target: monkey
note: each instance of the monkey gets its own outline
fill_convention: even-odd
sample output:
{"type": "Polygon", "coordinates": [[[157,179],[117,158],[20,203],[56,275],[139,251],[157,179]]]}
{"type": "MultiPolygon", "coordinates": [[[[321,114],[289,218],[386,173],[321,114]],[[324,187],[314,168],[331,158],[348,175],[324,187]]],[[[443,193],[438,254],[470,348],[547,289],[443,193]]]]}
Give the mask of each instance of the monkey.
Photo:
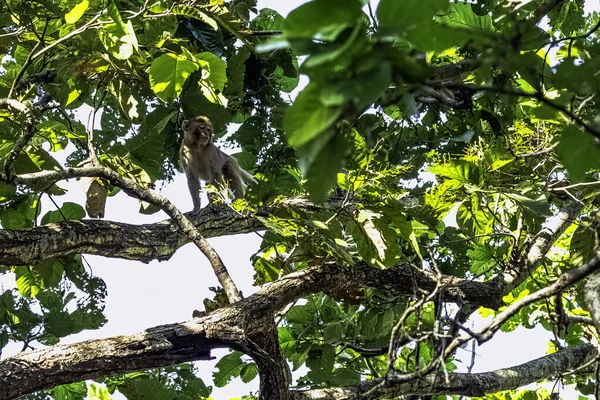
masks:
{"type": "MultiPolygon", "coordinates": [[[[232,189],[235,199],[243,198],[244,190],[243,183],[258,183],[251,174],[239,167],[236,159],[222,152],[212,141],[213,129],[211,121],[207,117],[198,115],[190,120],[183,121],[182,128],[184,134],[179,153],[181,165],[186,175],[189,190],[192,198],[194,211],[200,208],[200,192],[201,187],[200,180],[207,182],[219,188],[223,188],[224,182],[232,189]]],[[[211,195],[208,203],[212,203],[211,195]]]]}

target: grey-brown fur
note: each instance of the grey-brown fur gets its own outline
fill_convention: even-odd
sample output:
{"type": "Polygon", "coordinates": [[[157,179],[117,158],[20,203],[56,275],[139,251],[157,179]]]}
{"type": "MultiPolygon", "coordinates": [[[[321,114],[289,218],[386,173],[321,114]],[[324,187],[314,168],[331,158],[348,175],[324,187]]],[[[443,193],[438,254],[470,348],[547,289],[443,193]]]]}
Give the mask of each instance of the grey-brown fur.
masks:
{"type": "Polygon", "coordinates": [[[184,136],[180,151],[180,161],[186,175],[195,211],[200,208],[200,198],[201,180],[209,183],[217,187],[223,187],[223,182],[232,190],[236,199],[243,198],[244,194],[243,182],[256,182],[249,173],[240,168],[236,160],[232,157],[222,152],[212,141],[212,124],[208,118],[203,116],[197,116],[189,120],[184,121],[182,125],[184,136]]]}

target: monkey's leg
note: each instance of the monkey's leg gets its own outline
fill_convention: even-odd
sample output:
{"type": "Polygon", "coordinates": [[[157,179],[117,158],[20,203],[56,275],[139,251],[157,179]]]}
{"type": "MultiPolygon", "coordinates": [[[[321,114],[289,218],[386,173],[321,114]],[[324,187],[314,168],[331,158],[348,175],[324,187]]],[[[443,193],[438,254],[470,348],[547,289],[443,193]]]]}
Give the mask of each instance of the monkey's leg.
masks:
{"type": "Polygon", "coordinates": [[[193,204],[193,211],[200,209],[201,202],[200,201],[200,192],[201,186],[199,180],[189,175],[188,174],[187,179],[188,187],[192,198],[193,204]]]}

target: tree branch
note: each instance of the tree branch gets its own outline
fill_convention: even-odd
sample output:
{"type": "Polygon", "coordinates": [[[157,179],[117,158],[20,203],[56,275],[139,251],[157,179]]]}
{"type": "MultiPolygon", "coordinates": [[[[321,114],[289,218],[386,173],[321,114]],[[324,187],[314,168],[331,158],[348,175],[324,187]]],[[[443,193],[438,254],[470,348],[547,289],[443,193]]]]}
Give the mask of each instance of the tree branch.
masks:
{"type": "MultiPolygon", "coordinates": [[[[515,366],[482,373],[448,373],[447,377],[441,373],[437,375],[431,374],[421,379],[388,387],[385,392],[379,393],[388,396],[417,395],[460,395],[482,397],[486,394],[515,389],[536,382],[549,379],[554,376],[558,376],[573,370],[597,357],[599,352],[590,344],[575,347],[571,347],[543,357],[515,366]]],[[[295,400],[334,400],[338,399],[351,400],[368,399],[360,396],[382,382],[383,378],[369,381],[357,386],[342,388],[318,389],[293,392],[295,400]]]]}
{"type": "Polygon", "coordinates": [[[16,100],[8,98],[2,98],[0,101],[0,109],[9,109],[23,114],[26,120],[26,128],[24,133],[20,136],[7,158],[4,164],[4,173],[5,177],[0,176],[0,179],[10,180],[13,174],[13,165],[24,147],[26,147],[33,137],[35,133],[35,127],[33,111],[31,108],[16,100]]]}
{"type": "Polygon", "coordinates": [[[149,189],[142,187],[135,182],[106,167],[100,166],[89,166],[91,167],[73,168],[56,171],[42,171],[36,173],[17,175],[11,181],[17,184],[34,185],[48,185],[66,179],[81,177],[93,177],[104,178],[131,196],[145,201],[158,207],[171,217],[183,232],[198,248],[208,259],[219,282],[223,287],[230,302],[238,301],[242,298],[240,293],[228,272],[218,253],[214,249],[189,220],[165,197],[149,189]]]}
{"type": "MultiPolygon", "coordinates": [[[[217,310],[205,317],[182,323],[156,327],[134,335],[95,340],[69,345],[60,345],[28,353],[23,353],[0,362],[0,398],[9,399],[58,385],[141,369],[170,365],[187,361],[209,359],[211,348],[229,347],[242,351],[255,359],[261,368],[261,395],[266,399],[282,397],[269,397],[262,392],[269,390],[267,394],[279,389],[286,380],[285,373],[286,369],[280,354],[272,320],[274,313],[293,301],[312,293],[370,286],[397,294],[413,293],[413,278],[424,290],[436,284],[434,277],[408,266],[385,270],[374,269],[365,263],[351,268],[330,264],[311,268],[285,276],[244,300],[217,310]]],[[[470,288],[479,287],[478,298],[485,299],[493,288],[478,282],[471,282],[453,277],[442,277],[440,285],[446,289],[445,297],[453,300],[469,299],[470,288]]]]}
{"type": "MultiPolygon", "coordinates": [[[[170,259],[177,249],[189,242],[191,238],[179,234],[177,224],[172,218],[158,223],[138,225],[102,220],[74,220],[48,224],[28,229],[18,230],[0,230],[0,265],[25,265],[55,257],[73,254],[93,254],[107,257],[128,259],[145,262],[156,260],[164,261],[170,259]]],[[[227,206],[221,206],[216,213],[210,207],[184,214],[202,234],[206,238],[252,232],[265,229],[264,225],[254,216],[244,216],[227,206]]],[[[330,210],[337,210],[342,204],[341,200],[331,199],[319,207],[304,199],[296,198],[272,204],[259,210],[253,215],[267,217],[278,209],[290,207],[295,207],[307,212],[330,210]]]]}
{"type": "Polygon", "coordinates": [[[547,219],[542,225],[542,227],[535,237],[524,258],[524,264],[520,268],[517,275],[513,276],[509,275],[505,276],[506,282],[505,293],[508,293],[527,279],[533,271],[539,267],[543,261],[546,255],[555,242],[564,232],[579,216],[583,209],[583,204],[572,200],[568,200],[557,214],[547,219]]]}

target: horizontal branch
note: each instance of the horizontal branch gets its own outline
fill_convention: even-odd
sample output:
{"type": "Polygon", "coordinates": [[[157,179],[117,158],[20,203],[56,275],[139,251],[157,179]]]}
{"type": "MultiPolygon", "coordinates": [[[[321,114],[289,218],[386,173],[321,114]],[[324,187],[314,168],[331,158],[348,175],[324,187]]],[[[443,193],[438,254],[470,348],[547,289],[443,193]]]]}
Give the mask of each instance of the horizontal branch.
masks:
{"type": "Polygon", "coordinates": [[[40,350],[19,354],[0,362],[0,399],[10,399],[63,384],[98,378],[132,371],[170,365],[190,361],[211,359],[211,349],[223,347],[233,347],[248,352],[244,347],[244,331],[237,331],[231,327],[243,326],[250,331],[257,330],[256,322],[261,318],[244,318],[239,306],[219,310],[206,317],[178,324],[165,325],[146,330],[138,334],[93,340],[72,344],[55,346],[40,350]]]}
{"type": "MultiPolygon", "coordinates": [[[[0,230],[0,265],[26,265],[54,257],[75,254],[91,254],[114,258],[120,258],[146,262],[154,260],[167,260],[182,246],[189,242],[189,238],[178,233],[178,224],[171,219],[156,223],[138,225],[102,220],[74,220],[48,224],[30,229],[16,230],[0,230]]],[[[207,207],[197,212],[184,214],[206,238],[251,232],[265,229],[263,224],[256,217],[243,215],[223,205],[216,213],[207,207]]],[[[341,200],[330,200],[321,206],[317,206],[303,199],[291,199],[259,209],[256,215],[267,217],[277,208],[294,207],[307,211],[335,210],[342,206],[341,200]]]]}
{"type": "MultiPolygon", "coordinates": [[[[482,373],[448,373],[447,378],[441,373],[436,376],[432,374],[421,379],[395,385],[388,386],[384,392],[378,392],[378,395],[390,397],[412,395],[458,395],[482,397],[486,394],[515,389],[533,383],[549,379],[566,373],[586,364],[599,355],[593,344],[567,348],[546,356],[515,366],[482,373]]],[[[356,386],[345,388],[317,389],[293,392],[294,400],[331,400],[342,399],[346,400],[359,399],[368,399],[360,395],[381,383],[382,379],[375,379],[356,386]]]]}
{"type": "MultiPolygon", "coordinates": [[[[347,290],[370,286],[397,294],[414,293],[413,282],[425,290],[435,285],[435,276],[406,266],[385,270],[376,269],[361,263],[351,268],[327,264],[290,274],[241,301],[215,311],[207,316],[183,323],[155,327],[138,334],[57,346],[17,355],[0,362],[0,399],[10,399],[57,385],[132,371],[210,358],[210,349],[229,346],[256,358],[264,357],[256,348],[254,339],[267,329],[274,313],[294,301],[311,293],[347,290]]],[[[485,283],[473,282],[453,277],[442,277],[442,284],[446,287],[444,297],[452,301],[463,301],[487,304],[500,293],[499,289],[485,283]]]]}

